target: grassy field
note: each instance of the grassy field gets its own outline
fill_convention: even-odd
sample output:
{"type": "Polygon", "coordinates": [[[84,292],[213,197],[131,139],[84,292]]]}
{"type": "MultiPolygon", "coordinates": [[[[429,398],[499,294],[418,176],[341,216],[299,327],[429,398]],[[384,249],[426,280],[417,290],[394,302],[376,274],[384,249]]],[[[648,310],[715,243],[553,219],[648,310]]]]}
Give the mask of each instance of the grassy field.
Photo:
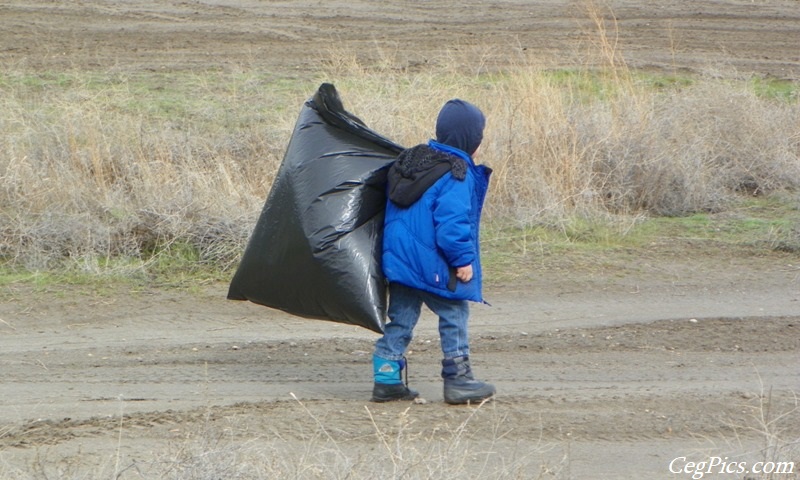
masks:
{"type": "Polygon", "coordinates": [[[489,120],[479,160],[495,169],[487,206],[485,240],[490,249],[516,255],[534,245],[562,248],[631,246],[648,242],[652,237],[689,235],[779,249],[800,250],[800,105],[797,84],[766,79],[684,76],[631,71],[608,50],[605,69],[551,70],[525,65],[503,72],[483,70],[479,60],[470,72],[459,59],[435,71],[413,72],[394,70],[392,59],[367,65],[345,52],[336,52],[316,78],[292,82],[255,71],[113,74],[78,72],[41,73],[4,71],[0,76],[0,252],[6,273],[67,271],[77,275],[150,276],[154,274],[228,274],[235,266],[268,192],[303,102],[325,81],[334,81],[347,108],[373,129],[407,147],[431,138],[437,109],[449,98],[462,97],[482,107],[489,120]]]}

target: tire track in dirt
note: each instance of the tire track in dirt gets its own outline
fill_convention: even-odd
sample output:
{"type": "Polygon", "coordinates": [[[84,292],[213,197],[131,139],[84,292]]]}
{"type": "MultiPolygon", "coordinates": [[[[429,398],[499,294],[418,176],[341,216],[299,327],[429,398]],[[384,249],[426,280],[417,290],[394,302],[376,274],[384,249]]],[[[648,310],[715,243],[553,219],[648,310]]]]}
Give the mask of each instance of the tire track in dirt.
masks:
{"type": "MultiPolygon", "coordinates": [[[[571,438],[616,441],[701,435],[745,435],[758,431],[758,410],[768,391],[776,411],[791,411],[800,377],[796,369],[799,317],[771,319],[716,319],[694,323],[661,322],[614,327],[571,329],[534,335],[477,338],[473,345],[477,374],[497,383],[499,394],[492,411],[501,416],[509,438],[525,439],[534,434],[551,440],[568,432],[571,438]]],[[[37,355],[17,355],[13,361],[3,355],[4,385],[63,385],[63,396],[75,395],[74,403],[105,415],[99,416],[80,415],[76,418],[31,420],[7,428],[0,437],[0,447],[51,445],[78,438],[113,435],[122,420],[129,427],[190,424],[208,416],[223,424],[227,417],[270,418],[270,426],[291,436],[297,422],[311,428],[313,419],[291,399],[292,394],[324,416],[337,414],[326,425],[355,438],[369,434],[369,424],[353,430],[365,408],[396,414],[401,406],[369,404],[369,340],[334,339],[267,343],[256,342],[241,346],[203,344],[153,348],[140,344],[123,349],[111,348],[89,356],[85,350],[50,352],[60,360],[35,374],[29,370],[37,355]],[[165,397],[176,399],[174,407],[163,410],[165,397]],[[177,401],[182,394],[193,398],[188,404],[177,401]],[[114,393],[132,386],[121,398],[114,393]]],[[[433,338],[417,338],[410,353],[411,381],[433,403],[412,407],[425,417],[425,425],[449,425],[463,418],[463,410],[442,405],[438,373],[438,346],[433,338]]],[[[782,427],[799,433],[800,414],[795,414],[782,427]]]]}

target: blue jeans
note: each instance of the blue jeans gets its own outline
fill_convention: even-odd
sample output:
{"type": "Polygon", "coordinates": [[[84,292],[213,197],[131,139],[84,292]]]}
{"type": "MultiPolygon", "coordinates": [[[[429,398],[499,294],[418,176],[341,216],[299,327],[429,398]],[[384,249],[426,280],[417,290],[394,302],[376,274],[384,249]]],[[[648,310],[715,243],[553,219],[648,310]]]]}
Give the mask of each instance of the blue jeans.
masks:
{"type": "Polygon", "coordinates": [[[421,290],[390,282],[388,314],[390,320],[384,328],[384,334],[375,344],[375,355],[384,359],[397,361],[402,359],[413,336],[413,330],[420,316],[423,303],[439,317],[439,332],[442,351],[445,359],[469,355],[469,349],[467,325],[469,316],[469,306],[466,300],[452,300],[421,290]]]}

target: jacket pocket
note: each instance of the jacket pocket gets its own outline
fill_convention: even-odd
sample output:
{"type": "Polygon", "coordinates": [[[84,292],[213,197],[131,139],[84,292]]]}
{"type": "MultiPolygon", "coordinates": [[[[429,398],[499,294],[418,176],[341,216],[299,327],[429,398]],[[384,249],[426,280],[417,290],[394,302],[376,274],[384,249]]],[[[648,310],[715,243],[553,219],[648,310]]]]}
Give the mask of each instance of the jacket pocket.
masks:
{"type": "Polygon", "coordinates": [[[440,289],[448,288],[451,276],[447,265],[439,254],[438,250],[420,245],[420,250],[418,250],[417,265],[418,272],[425,283],[430,286],[440,289]]]}

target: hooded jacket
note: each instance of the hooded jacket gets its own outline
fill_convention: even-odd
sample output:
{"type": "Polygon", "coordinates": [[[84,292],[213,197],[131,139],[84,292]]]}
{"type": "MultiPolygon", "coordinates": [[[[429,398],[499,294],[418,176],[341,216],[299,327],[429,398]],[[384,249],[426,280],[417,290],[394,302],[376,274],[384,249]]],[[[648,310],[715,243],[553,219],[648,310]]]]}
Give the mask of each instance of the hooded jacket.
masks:
{"type": "Polygon", "coordinates": [[[481,142],[484,118],[477,108],[459,100],[452,100],[441,110],[437,124],[437,140],[446,139],[452,144],[432,140],[403,151],[388,172],[388,199],[384,226],[382,264],[384,274],[388,280],[430,292],[450,299],[482,302],[482,271],[480,261],[479,233],[481,213],[491,172],[488,167],[475,164],[468,152],[451,144],[460,145],[473,153],[481,142]],[[456,267],[473,265],[473,279],[466,283],[458,281],[455,275],[456,267]]]}

